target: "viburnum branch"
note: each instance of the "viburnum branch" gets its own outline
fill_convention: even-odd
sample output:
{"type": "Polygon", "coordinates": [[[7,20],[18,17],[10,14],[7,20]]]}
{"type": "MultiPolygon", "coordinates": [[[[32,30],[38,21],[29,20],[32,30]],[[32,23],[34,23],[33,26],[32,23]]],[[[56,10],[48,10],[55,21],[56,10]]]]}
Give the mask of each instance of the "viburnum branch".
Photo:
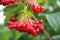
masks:
{"type": "MultiPolygon", "coordinates": [[[[10,24],[14,23],[11,21],[17,22],[17,20],[15,20],[15,17],[13,18],[12,19],[9,23],[8,21],[8,24],[11,30],[12,28],[13,30],[13,26],[15,30],[16,27],[16,24],[12,25],[9,24],[12,23],[10,24]]],[[[48,39],[48,40],[52,40],[52,39],[49,35],[46,30],[43,30],[44,33],[48,39]]],[[[37,0],[25,0],[33,4],[37,4],[38,6],[37,0]]],[[[33,19],[34,17],[35,21],[38,21],[38,18],[37,20],[33,14],[33,19]]],[[[29,19],[27,17],[27,13],[25,13],[26,19],[29,19]]],[[[27,9],[28,7],[28,2],[26,7],[27,9]]],[[[24,0],[21,0],[22,4],[23,2],[22,1],[24,0]]],[[[30,20],[29,18],[30,22],[32,21],[30,20]]],[[[19,28],[21,26],[20,24],[19,28]]],[[[39,26],[41,26],[40,24],[39,26]]],[[[23,25],[22,24],[22,26],[23,26],[23,25]]],[[[18,26],[17,25],[17,27],[18,27],[18,26]]],[[[25,25],[25,27],[26,27],[26,26],[25,25]]],[[[20,29],[19,30],[20,32],[20,29]]],[[[23,31],[24,31],[24,30],[23,29],[23,31]]],[[[34,33],[34,35],[35,35],[35,34],[34,33]]]]}

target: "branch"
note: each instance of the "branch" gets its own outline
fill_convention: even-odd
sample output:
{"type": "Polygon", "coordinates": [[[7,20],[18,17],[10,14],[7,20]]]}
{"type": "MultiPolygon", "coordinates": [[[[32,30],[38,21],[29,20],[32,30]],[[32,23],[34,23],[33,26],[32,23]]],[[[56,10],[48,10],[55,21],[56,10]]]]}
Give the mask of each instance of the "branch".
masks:
{"type": "MultiPolygon", "coordinates": [[[[28,2],[32,4],[36,4],[39,5],[37,2],[37,0],[26,0],[26,2],[28,2]]],[[[46,30],[43,30],[44,33],[48,39],[48,40],[52,40],[52,39],[49,34],[48,34],[46,30]]],[[[33,14],[33,18],[37,21],[37,20],[33,14]]]]}
{"type": "MultiPolygon", "coordinates": [[[[52,40],[52,39],[49,34],[48,34],[46,30],[43,30],[44,33],[48,39],[48,40],[52,40]]],[[[35,21],[38,21],[38,18],[37,20],[33,14],[33,19],[34,17],[35,21]]],[[[40,25],[39,24],[39,26],[40,26],[40,25]]]]}
{"type": "Polygon", "coordinates": [[[28,0],[28,2],[30,2],[34,4],[37,4],[38,6],[37,0],[28,0]]]}

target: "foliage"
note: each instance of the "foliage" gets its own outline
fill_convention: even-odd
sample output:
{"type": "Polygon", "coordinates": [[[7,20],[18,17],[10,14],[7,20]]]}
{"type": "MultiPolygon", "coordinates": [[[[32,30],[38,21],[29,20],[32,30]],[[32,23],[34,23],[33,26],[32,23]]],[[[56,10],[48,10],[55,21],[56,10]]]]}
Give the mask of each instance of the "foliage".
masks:
{"type": "MultiPolygon", "coordinates": [[[[43,19],[44,21],[43,25],[47,31],[53,39],[54,40],[60,40],[60,30],[59,32],[60,26],[60,7],[59,7],[56,6],[56,1],[58,0],[48,0],[48,3],[47,0],[43,1],[45,0],[40,1],[42,0],[39,1],[39,0],[38,1],[38,3],[44,6],[44,9],[46,6],[46,9],[44,11],[44,12],[37,15],[37,14],[31,12],[33,11],[31,10],[30,6],[28,10],[27,11],[25,4],[23,4],[19,2],[17,2],[13,4],[11,4],[7,6],[6,7],[4,10],[4,15],[6,16],[5,21],[4,19],[5,25],[6,25],[9,20],[10,20],[12,16],[16,16],[16,17],[18,20],[24,16],[25,14],[23,14],[28,12],[30,14],[27,14],[29,17],[33,17],[31,16],[34,14],[34,16],[38,19],[43,19]],[[54,7],[54,9],[56,10],[51,11],[53,12],[49,11],[49,9],[47,7],[51,6],[50,5],[53,7],[54,7]],[[56,9],[54,6],[58,7],[57,8],[56,9]],[[47,4],[46,5],[46,3],[47,3],[47,4]],[[29,9],[30,9],[30,10],[29,11],[29,9]],[[58,11],[58,9],[59,9],[59,10],[58,11]]],[[[43,39],[44,40],[46,39],[45,35],[41,32],[40,31],[39,35],[35,36],[29,35],[25,33],[21,33],[17,31],[13,30],[9,30],[7,26],[2,26],[2,28],[0,25],[0,40],[42,40],[43,39]],[[40,39],[42,36],[44,38],[40,39]],[[40,34],[41,36],[39,36],[40,34]],[[41,35],[41,34],[42,34],[43,35],[41,35]]],[[[23,0],[25,1],[27,0],[23,0]]]]}

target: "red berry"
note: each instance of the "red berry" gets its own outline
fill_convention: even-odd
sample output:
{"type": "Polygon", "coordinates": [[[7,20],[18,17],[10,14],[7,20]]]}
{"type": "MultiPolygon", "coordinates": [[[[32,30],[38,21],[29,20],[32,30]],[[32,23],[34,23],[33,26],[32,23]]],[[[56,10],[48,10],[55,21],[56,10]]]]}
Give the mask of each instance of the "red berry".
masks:
{"type": "Polygon", "coordinates": [[[1,0],[1,4],[5,6],[6,5],[6,1],[5,3],[6,0],[1,0]]]}
{"type": "Polygon", "coordinates": [[[36,30],[33,30],[32,33],[32,35],[36,35],[37,34],[36,30]]]}
{"type": "Polygon", "coordinates": [[[33,11],[35,7],[35,5],[34,4],[30,4],[30,5],[32,9],[33,11]]]}
{"type": "Polygon", "coordinates": [[[27,30],[25,28],[28,26],[24,23],[23,22],[21,29],[25,31],[24,32],[27,30]]]}
{"type": "Polygon", "coordinates": [[[38,25],[37,24],[33,24],[33,28],[36,29],[38,28],[38,25]]]}
{"type": "Polygon", "coordinates": [[[15,29],[17,25],[16,24],[15,22],[13,25],[12,25],[14,29],[15,29]]]}
{"type": "Polygon", "coordinates": [[[34,28],[30,26],[31,27],[28,27],[27,32],[28,34],[32,34],[31,33],[34,29],[34,28]]]}
{"type": "Polygon", "coordinates": [[[20,29],[20,32],[26,32],[26,28],[25,30],[26,26],[27,25],[23,24],[20,29]]]}
{"type": "Polygon", "coordinates": [[[26,24],[25,29],[27,33],[27,29],[28,30],[30,26],[29,22],[25,22],[25,26],[26,24]]]}
{"type": "Polygon", "coordinates": [[[0,0],[0,4],[1,6],[1,2],[0,0]]]}
{"type": "Polygon", "coordinates": [[[33,11],[37,13],[43,12],[44,10],[45,9],[41,6],[34,4],[30,4],[33,11]]]}
{"type": "Polygon", "coordinates": [[[13,17],[12,16],[11,21],[15,21],[16,19],[17,18],[13,17]]]}
{"type": "Polygon", "coordinates": [[[12,25],[13,23],[14,22],[8,21],[8,25],[12,25]]]}
{"type": "Polygon", "coordinates": [[[37,7],[36,5],[33,9],[34,12],[37,12],[37,7]]]}
{"type": "Polygon", "coordinates": [[[29,31],[29,26],[26,26],[25,29],[28,34],[29,31]]]}
{"type": "Polygon", "coordinates": [[[32,9],[35,13],[37,11],[36,8],[37,10],[37,5],[35,4],[31,4],[32,9]]]}
{"type": "Polygon", "coordinates": [[[21,28],[21,23],[17,23],[16,28],[16,30],[20,30],[21,28]]]}
{"type": "Polygon", "coordinates": [[[23,22],[22,27],[25,27],[27,25],[24,23],[23,22]]]}
{"type": "Polygon", "coordinates": [[[8,25],[9,29],[13,29],[13,26],[12,25],[8,25]]]}
{"type": "Polygon", "coordinates": [[[39,10],[41,10],[39,5],[37,8],[37,13],[42,12],[39,10]]]}
{"type": "Polygon", "coordinates": [[[42,24],[43,22],[43,20],[39,20],[39,24],[42,24]]]}
{"type": "Polygon", "coordinates": [[[29,30],[32,31],[34,30],[34,28],[30,26],[29,30]]]}
{"type": "Polygon", "coordinates": [[[9,0],[7,0],[5,1],[6,5],[10,4],[9,0]]]}
{"type": "Polygon", "coordinates": [[[16,0],[0,0],[0,4],[4,5],[4,6],[12,3],[12,4],[16,2],[16,0]]]}
{"type": "Polygon", "coordinates": [[[37,34],[39,31],[39,29],[36,29],[37,34]]]}
{"type": "Polygon", "coordinates": [[[40,10],[41,13],[42,11],[43,13],[44,9],[41,5],[40,10]]]}
{"type": "Polygon", "coordinates": [[[39,24],[39,21],[36,21],[35,24],[39,24]]]}
{"type": "Polygon", "coordinates": [[[43,31],[44,29],[43,25],[42,27],[41,25],[40,30],[43,31]]]}
{"type": "Polygon", "coordinates": [[[25,22],[26,25],[31,24],[29,22],[25,22]]]}
{"type": "Polygon", "coordinates": [[[12,4],[15,3],[16,0],[10,0],[10,4],[11,2],[12,4]]]}

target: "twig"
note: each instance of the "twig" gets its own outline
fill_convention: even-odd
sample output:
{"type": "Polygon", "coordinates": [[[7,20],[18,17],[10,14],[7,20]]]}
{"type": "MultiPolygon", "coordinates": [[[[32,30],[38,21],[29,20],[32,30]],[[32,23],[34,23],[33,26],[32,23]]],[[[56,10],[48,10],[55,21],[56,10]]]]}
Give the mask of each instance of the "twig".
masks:
{"type": "MultiPolygon", "coordinates": [[[[52,39],[49,35],[46,30],[43,30],[44,33],[48,39],[48,40],[52,40],[52,39]]],[[[37,1],[35,0],[25,0],[31,3],[37,4],[38,5],[37,1]]],[[[33,17],[35,20],[35,21],[39,21],[35,18],[34,14],[33,17]]],[[[28,8],[28,3],[27,6],[28,8]]]]}
{"type": "MultiPolygon", "coordinates": [[[[46,30],[43,30],[44,33],[48,39],[48,40],[52,40],[52,39],[49,34],[48,34],[46,30]]],[[[33,17],[35,20],[35,21],[39,21],[35,18],[34,14],[33,17]]],[[[40,25],[39,24],[39,26],[40,26],[40,25]]]]}

